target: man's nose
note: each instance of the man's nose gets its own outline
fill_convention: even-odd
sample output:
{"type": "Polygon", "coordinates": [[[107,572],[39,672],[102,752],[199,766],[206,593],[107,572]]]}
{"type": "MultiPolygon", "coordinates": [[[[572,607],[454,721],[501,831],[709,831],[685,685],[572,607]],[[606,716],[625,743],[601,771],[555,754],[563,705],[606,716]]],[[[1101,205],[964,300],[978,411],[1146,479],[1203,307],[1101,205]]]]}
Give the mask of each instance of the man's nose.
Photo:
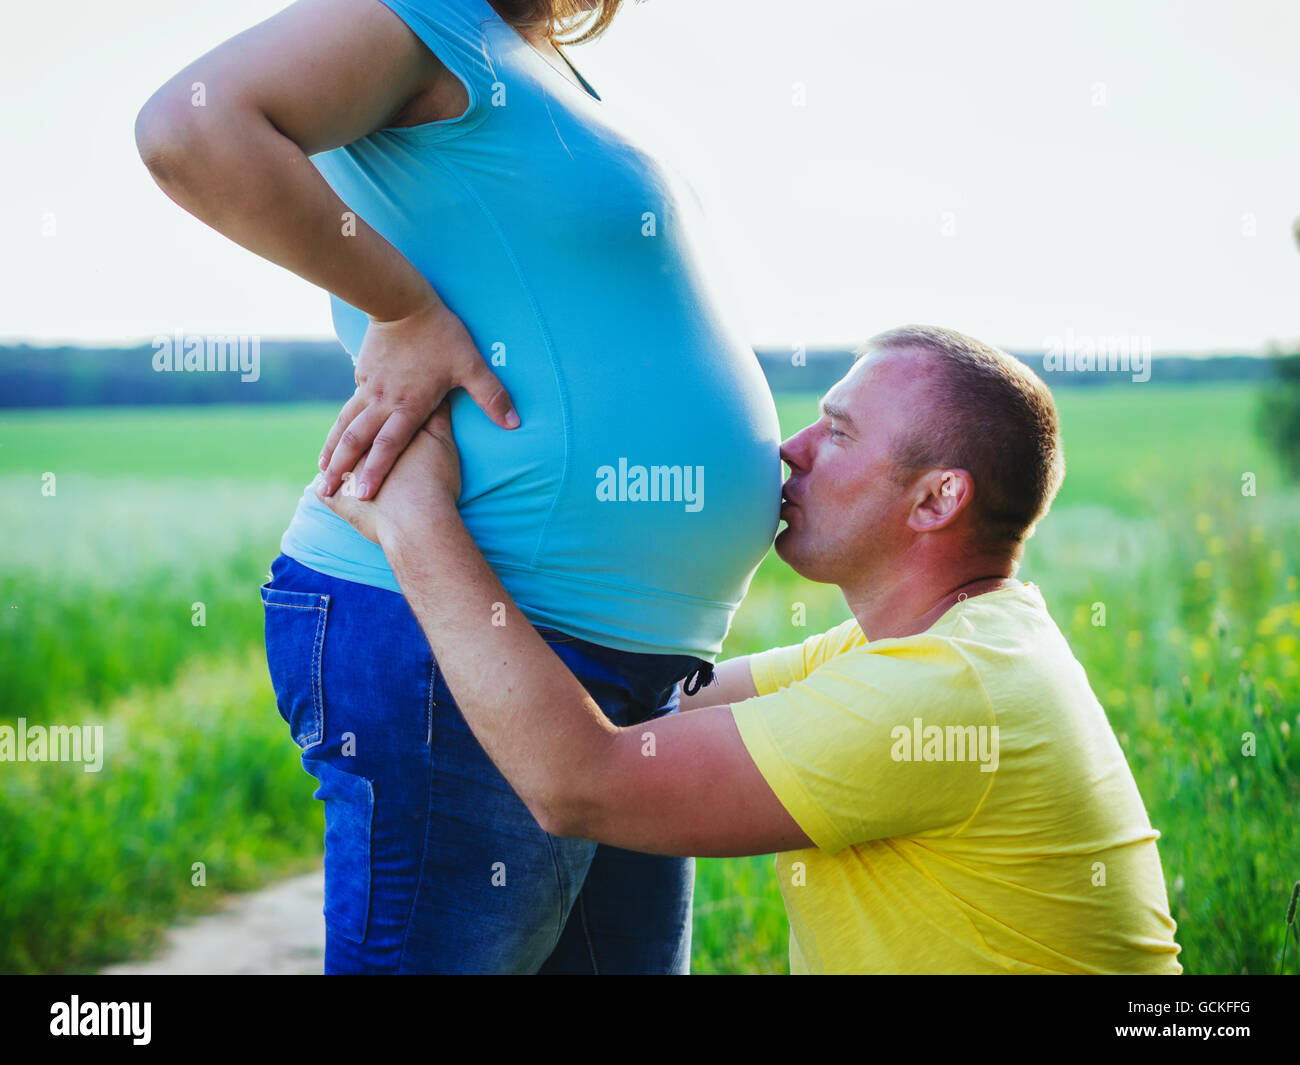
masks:
{"type": "Polygon", "coordinates": [[[782,461],[788,465],[792,470],[802,468],[803,462],[804,442],[809,426],[782,443],[779,450],[782,461]]]}
{"type": "Polygon", "coordinates": [[[795,438],[792,437],[780,445],[779,452],[781,460],[793,470],[795,463],[790,450],[790,446],[795,438]]]}

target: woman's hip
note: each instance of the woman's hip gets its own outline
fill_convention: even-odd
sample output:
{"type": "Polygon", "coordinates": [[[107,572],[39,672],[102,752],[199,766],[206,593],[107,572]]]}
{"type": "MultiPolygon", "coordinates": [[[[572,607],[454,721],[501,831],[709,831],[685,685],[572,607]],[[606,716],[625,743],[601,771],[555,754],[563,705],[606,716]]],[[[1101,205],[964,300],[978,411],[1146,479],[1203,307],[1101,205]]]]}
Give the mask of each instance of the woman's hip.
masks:
{"type": "MultiPolygon", "coordinates": [[[[472,735],[405,600],[396,593],[329,577],[281,555],[262,589],[266,618],[267,659],[279,711],[301,753],[304,769],[320,782],[314,796],[325,803],[327,953],[339,971],[444,970],[454,964],[533,968],[551,951],[585,875],[596,845],[555,839],[540,828],[472,735]],[[457,941],[460,960],[452,959],[432,944],[457,941]],[[481,953],[470,962],[470,945],[481,953]]],[[[552,629],[538,630],[613,722],[628,726],[678,709],[672,686],[695,660],[685,656],[640,655],[601,647],[552,629]]],[[[664,912],[680,910],[680,899],[663,899],[664,912]]]]}

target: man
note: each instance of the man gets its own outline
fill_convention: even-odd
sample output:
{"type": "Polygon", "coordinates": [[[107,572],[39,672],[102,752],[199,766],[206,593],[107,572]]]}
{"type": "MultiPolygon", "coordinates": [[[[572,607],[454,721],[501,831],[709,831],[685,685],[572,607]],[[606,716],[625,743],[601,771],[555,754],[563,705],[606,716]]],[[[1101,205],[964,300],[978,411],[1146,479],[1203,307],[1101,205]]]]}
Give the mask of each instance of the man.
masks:
{"type": "Polygon", "coordinates": [[[804,578],[839,585],[853,618],[800,644],[727,661],[711,686],[682,701],[684,712],[632,729],[614,727],[510,600],[457,518],[458,462],[444,404],[403,457],[374,503],[336,495],[329,505],[383,547],[463,714],[482,745],[546,831],[652,853],[722,856],[774,853],[791,927],[792,972],[1181,973],[1156,841],[1126,761],[1102,710],[1035,586],[1013,579],[1025,541],[1060,487],[1064,469],[1055,408],[1047,387],[1018,361],[969,337],[944,329],[910,327],[877,336],[822,401],[820,418],[782,445],[788,467],[777,554],[804,578]]]}

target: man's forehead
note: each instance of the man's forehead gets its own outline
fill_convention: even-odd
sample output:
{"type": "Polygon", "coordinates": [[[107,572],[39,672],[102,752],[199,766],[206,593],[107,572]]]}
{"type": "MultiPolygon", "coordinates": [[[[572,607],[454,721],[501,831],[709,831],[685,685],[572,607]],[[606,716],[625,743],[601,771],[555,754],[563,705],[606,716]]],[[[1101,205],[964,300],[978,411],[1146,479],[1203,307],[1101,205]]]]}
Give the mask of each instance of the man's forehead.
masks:
{"type": "Polygon", "coordinates": [[[901,374],[911,377],[919,376],[930,363],[927,352],[920,348],[908,346],[898,346],[872,350],[861,357],[854,365],[846,376],[846,380],[854,373],[879,377],[888,375],[901,374]]]}
{"type": "Polygon", "coordinates": [[[915,382],[927,376],[923,354],[912,349],[898,348],[871,351],[861,356],[839,381],[825,393],[821,405],[823,410],[837,409],[844,411],[881,399],[881,392],[915,382]]]}

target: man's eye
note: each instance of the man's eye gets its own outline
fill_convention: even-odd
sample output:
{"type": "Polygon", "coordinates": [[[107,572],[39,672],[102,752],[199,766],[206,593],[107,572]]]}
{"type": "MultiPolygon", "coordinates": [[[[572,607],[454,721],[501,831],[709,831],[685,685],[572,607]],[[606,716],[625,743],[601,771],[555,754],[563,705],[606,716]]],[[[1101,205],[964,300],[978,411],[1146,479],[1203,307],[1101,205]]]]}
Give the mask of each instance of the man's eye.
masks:
{"type": "Polygon", "coordinates": [[[845,435],[843,432],[832,427],[829,430],[829,436],[836,437],[845,435]]]}

